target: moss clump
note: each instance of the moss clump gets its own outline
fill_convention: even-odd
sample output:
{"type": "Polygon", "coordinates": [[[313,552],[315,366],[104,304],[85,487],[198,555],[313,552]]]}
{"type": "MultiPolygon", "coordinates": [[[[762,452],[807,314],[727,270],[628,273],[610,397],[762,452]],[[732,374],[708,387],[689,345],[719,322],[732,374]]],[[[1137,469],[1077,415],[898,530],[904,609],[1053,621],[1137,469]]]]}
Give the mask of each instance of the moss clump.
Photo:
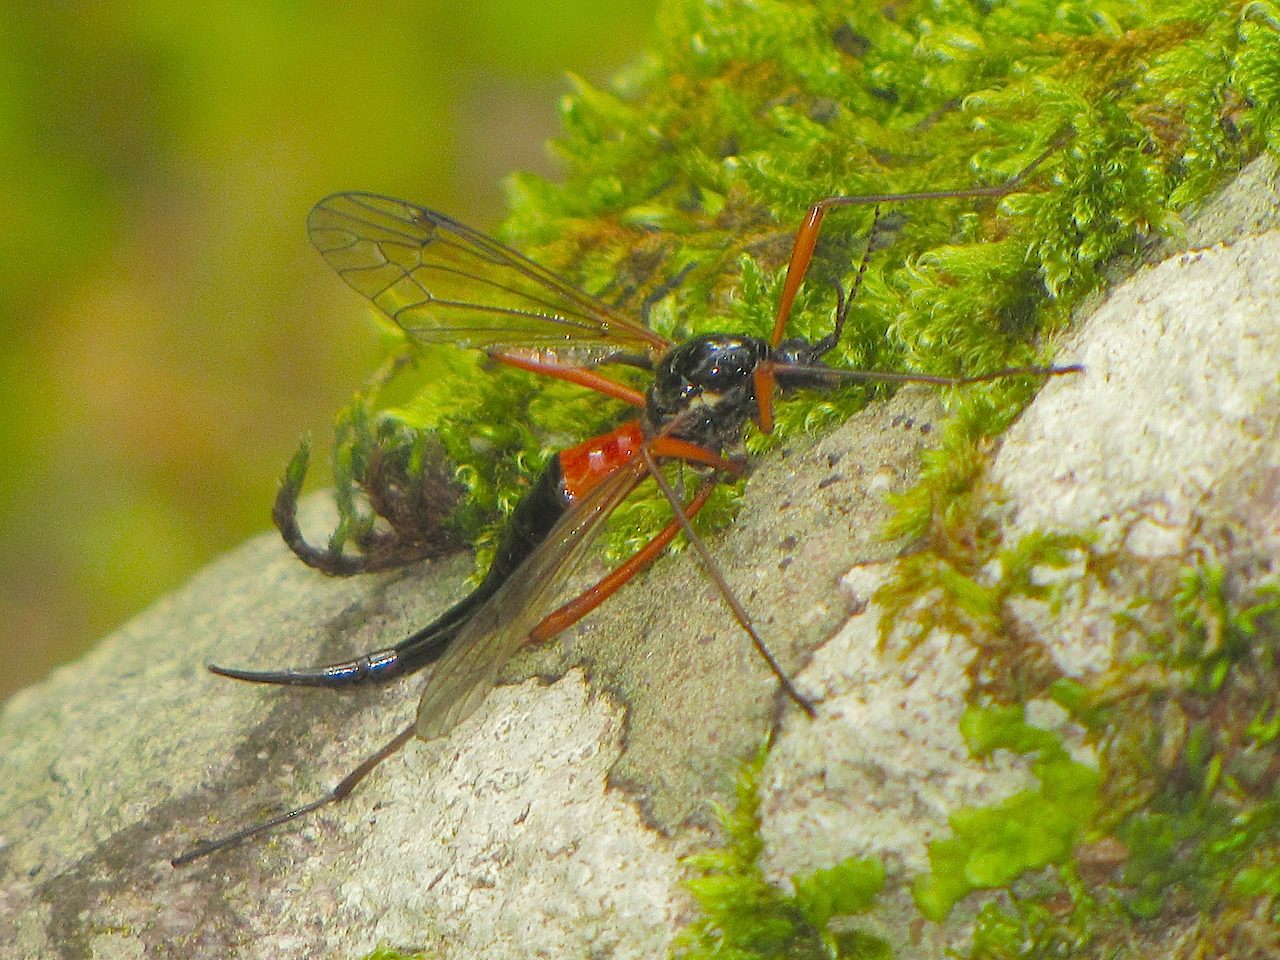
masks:
{"type": "Polygon", "coordinates": [[[719,812],[726,839],[725,846],[689,857],[685,863],[698,874],[687,882],[704,915],[682,932],[672,953],[682,960],[709,960],[716,957],[738,960],[856,958],[860,960],[887,960],[892,954],[887,944],[879,938],[847,925],[833,929],[833,921],[868,910],[884,882],[884,869],[879,861],[850,858],[826,869],[790,878],[794,892],[789,896],[765,880],[758,861],[764,845],[760,835],[759,802],[759,778],[766,754],[763,750],[752,763],[745,765],[737,783],[735,809],[719,812]]]}
{"type": "Polygon", "coordinates": [[[1144,605],[1141,618],[1125,619],[1135,631],[1132,657],[1093,681],[1061,681],[1052,687],[1056,699],[1083,725],[1100,758],[1098,772],[1070,762],[1053,736],[1026,726],[1017,707],[974,709],[965,716],[965,735],[976,754],[994,746],[1040,754],[1032,769],[1042,786],[987,808],[959,811],[952,816],[953,836],[930,845],[931,874],[917,881],[915,891],[922,913],[937,920],[961,897],[978,888],[1003,888],[1006,896],[981,907],[968,956],[983,959],[1143,955],[1177,931],[1185,941],[1176,956],[1271,957],[1280,941],[1280,802],[1276,798],[1280,754],[1280,582],[1254,571],[1229,572],[1209,562],[1182,572],[1177,590],[1144,605]]]}
{"type": "Polygon", "coordinates": [[[1042,647],[1025,642],[1017,621],[1017,605],[1030,600],[1053,608],[1083,581],[1098,581],[1107,569],[1107,561],[1093,550],[1089,536],[1041,531],[1028,533],[1009,546],[1002,542],[996,521],[980,512],[977,497],[985,488],[976,488],[955,501],[945,523],[937,524],[924,549],[899,560],[892,577],[876,592],[875,601],[882,609],[879,634],[883,646],[893,633],[912,645],[937,628],[964,639],[982,651],[969,670],[973,693],[1001,703],[1019,703],[1047,694],[1062,677],[1058,669],[1047,662],[1042,647]]]}
{"type": "MultiPolygon", "coordinates": [[[[1276,863],[1280,861],[1280,800],[1275,796],[1280,769],[1280,582],[1208,563],[1186,571],[1174,600],[1171,628],[1152,635],[1148,653],[1132,672],[1111,719],[1113,764],[1127,776],[1114,778],[1125,796],[1114,807],[1128,812],[1114,825],[1114,834],[1129,849],[1129,857],[1114,891],[1124,910],[1141,919],[1168,919],[1207,912],[1217,928],[1212,935],[1243,945],[1246,937],[1270,925],[1272,939],[1277,937],[1276,863]]],[[[1097,696],[1104,699],[1111,691],[1106,683],[1099,685],[1097,696]]]]}
{"type": "Polygon", "coordinates": [[[975,890],[1007,887],[1023,873],[1051,865],[1063,865],[1070,859],[1074,846],[1091,826],[1098,804],[1099,771],[1071,759],[1058,736],[1027,724],[1021,707],[970,708],[963,716],[961,730],[974,757],[987,757],[1000,748],[1020,754],[1038,754],[1030,769],[1040,782],[1036,789],[1020,792],[991,807],[958,809],[949,816],[953,836],[929,844],[930,874],[917,880],[912,891],[921,913],[935,922],[944,919],[958,901],[975,890]]]}
{"type": "Polygon", "coordinates": [[[390,947],[379,947],[365,955],[361,960],[436,960],[434,955],[418,952],[406,953],[390,947]]]}
{"type": "Polygon", "coordinates": [[[419,560],[443,556],[462,547],[455,510],[461,491],[433,434],[408,430],[391,418],[372,418],[369,400],[359,395],[339,418],[333,458],[335,493],[340,520],[323,548],[308,542],[297,521],[297,503],[309,464],[311,444],[304,442],[291,460],[282,479],[272,511],[273,520],[289,548],[306,564],[331,575],[346,575],[389,569],[419,560]]]}

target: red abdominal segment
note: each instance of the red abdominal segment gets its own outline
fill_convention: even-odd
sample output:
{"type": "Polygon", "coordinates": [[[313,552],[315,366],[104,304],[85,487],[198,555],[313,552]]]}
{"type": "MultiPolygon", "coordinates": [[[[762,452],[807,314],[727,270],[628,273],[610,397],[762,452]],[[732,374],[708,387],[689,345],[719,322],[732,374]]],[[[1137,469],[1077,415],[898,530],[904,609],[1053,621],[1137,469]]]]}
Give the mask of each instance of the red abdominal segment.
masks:
{"type": "Polygon", "coordinates": [[[582,498],[598,485],[602,479],[633,460],[637,456],[644,437],[640,421],[633,418],[608,433],[597,436],[560,452],[559,457],[562,474],[562,486],[566,499],[571,503],[582,498]]]}

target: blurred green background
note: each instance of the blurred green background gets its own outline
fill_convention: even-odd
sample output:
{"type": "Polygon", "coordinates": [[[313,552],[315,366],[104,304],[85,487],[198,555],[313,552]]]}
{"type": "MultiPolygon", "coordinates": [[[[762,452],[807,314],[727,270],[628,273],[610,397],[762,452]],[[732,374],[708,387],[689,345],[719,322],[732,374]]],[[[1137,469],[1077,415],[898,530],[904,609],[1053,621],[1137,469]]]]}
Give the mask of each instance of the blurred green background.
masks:
{"type": "Polygon", "coordinates": [[[98,637],[243,538],[267,528],[276,483],[300,436],[311,431],[323,452],[334,415],[379,360],[377,333],[360,303],[308,245],[302,225],[311,203],[335,189],[371,189],[439,207],[487,230],[503,217],[501,178],[515,169],[555,174],[545,143],[554,133],[567,70],[599,82],[640,53],[648,41],[657,0],[449,0],[325,3],[278,0],[191,5],[135,0],[115,3],[7,4],[0,11],[0,515],[0,698],[81,652],[98,637]]]}

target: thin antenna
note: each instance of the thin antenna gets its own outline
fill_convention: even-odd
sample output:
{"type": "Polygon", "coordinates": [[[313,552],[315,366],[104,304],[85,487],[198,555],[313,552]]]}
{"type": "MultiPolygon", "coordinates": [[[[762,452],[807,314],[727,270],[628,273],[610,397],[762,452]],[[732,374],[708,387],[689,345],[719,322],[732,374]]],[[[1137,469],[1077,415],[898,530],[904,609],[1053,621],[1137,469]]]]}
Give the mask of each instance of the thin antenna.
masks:
{"type": "Polygon", "coordinates": [[[810,386],[841,380],[899,383],[925,383],[940,386],[957,386],[1022,376],[1046,377],[1083,372],[1085,368],[1082,364],[1043,367],[1039,366],[1011,367],[980,374],[961,376],[947,376],[918,373],[849,369],[797,364],[777,364],[775,374],[781,383],[789,387],[810,386]]]}

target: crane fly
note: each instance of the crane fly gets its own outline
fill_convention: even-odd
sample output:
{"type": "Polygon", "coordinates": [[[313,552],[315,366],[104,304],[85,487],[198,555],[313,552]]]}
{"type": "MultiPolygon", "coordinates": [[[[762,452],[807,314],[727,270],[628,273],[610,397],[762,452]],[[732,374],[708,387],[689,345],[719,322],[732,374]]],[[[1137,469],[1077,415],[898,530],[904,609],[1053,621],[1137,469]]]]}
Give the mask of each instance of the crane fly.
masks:
{"type": "Polygon", "coordinates": [[[778,389],[830,389],[850,380],[958,385],[1016,376],[1042,377],[1080,370],[1077,366],[1008,368],[980,375],[955,377],[831,368],[822,359],[837,344],[871,252],[870,236],[849,295],[838,285],[833,331],[818,341],[784,337],[792,305],[807,272],[826,212],[835,207],[884,203],[964,197],[998,197],[1012,192],[1054,151],[1056,144],[1002,185],[912,193],[830,197],[814,202],[796,234],[770,338],[715,332],[676,343],[586,293],[511,248],[437,211],[369,193],[337,193],[317,203],[307,220],[310,240],[343,279],[419,342],[475,348],[502,363],[576,384],[634,407],[637,415],[601,435],[558,453],[512,512],[486,576],[473,591],[430,623],[394,646],[319,668],[256,671],[209,665],[214,674],[259,683],[340,688],[389,680],[436,662],[413,723],[363,762],[328,794],[281,815],[195,847],[171,861],[180,866],[345,797],[375,766],[414,736],[429,740],[445,736],[478,707],[496,682],[500,669],[524,643],[546,641],[582,618],[654,560],[682,531],[785,694],[810,718],[817,712],[767,646],[690,524],[719,480],[745,474],[739,442],[749,420],[766,433],[773,428],[773,396],[778,389]],[[673,518],[646,546],[590,588],[557,607],[558,593],[611,513],[645,478],[652,478],[672,508],[673,518]],[[686,503],[660,469],[672,460],[689,466],[701,478],[695,494],[686,503]],[[610,362],[652,370],[653,382],[643,393],[598,371],[610,362]]]}

